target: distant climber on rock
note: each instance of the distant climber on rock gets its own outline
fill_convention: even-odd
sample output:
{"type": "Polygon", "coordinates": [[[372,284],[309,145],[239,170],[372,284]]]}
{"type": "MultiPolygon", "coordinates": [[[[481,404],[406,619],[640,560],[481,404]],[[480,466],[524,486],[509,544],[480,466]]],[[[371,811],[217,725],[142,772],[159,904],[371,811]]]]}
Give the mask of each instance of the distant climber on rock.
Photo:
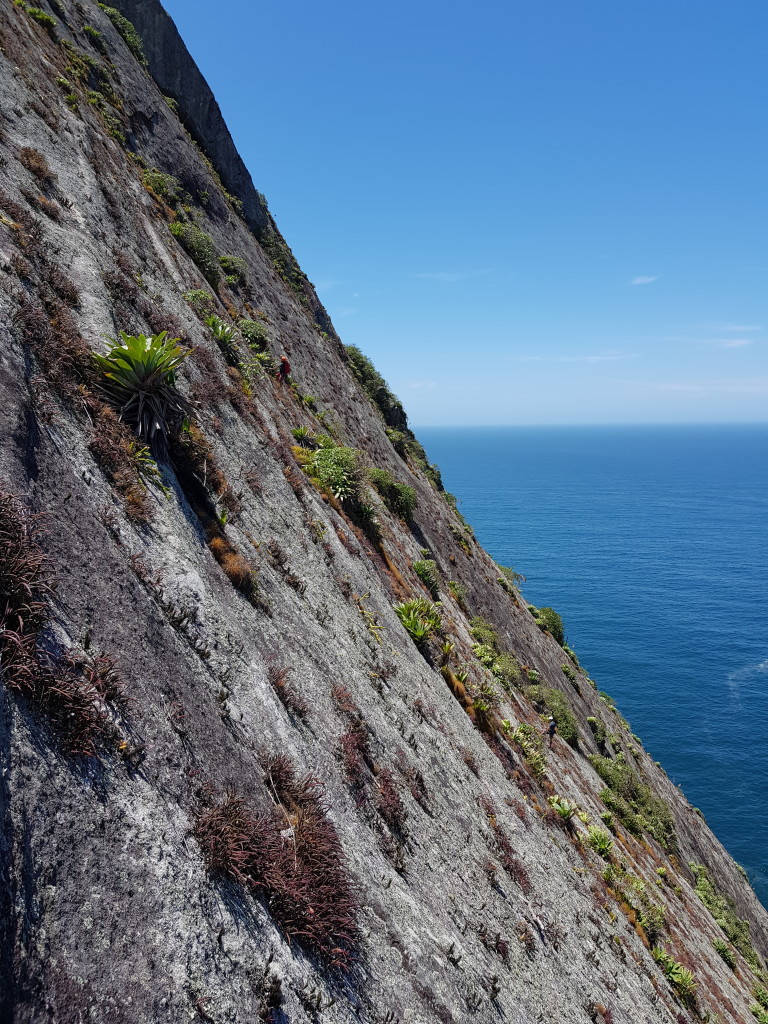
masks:
{"type": "Polygon", "coordinates": [[[280,357],[280,365],[275,376],[277,381],[280,383],[287,381],[291,373],[291,367],[286,355],[282,354],[280,357]]]}
{"type": "Polygon", "coordinates": [[[546,728],[546,732],[549,738],[549,745],[551,749],[553,738],[556,732],[556,721],[552,715],[549,716],[548,724],[546,728]]]}

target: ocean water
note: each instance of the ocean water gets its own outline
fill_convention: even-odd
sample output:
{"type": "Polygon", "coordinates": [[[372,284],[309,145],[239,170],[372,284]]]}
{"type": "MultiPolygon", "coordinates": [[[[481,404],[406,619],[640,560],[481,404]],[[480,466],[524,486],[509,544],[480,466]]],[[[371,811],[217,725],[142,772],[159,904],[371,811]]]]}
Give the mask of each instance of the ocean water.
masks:
{"type": "Polygon", "coordinates": [[[662,764],[746,872],[763,903],[768,906],[768,472],[768,426],[762,425],[581,427],[423,428],[417,431],[431,461],[440,465],[445,486],[460,499],[460,509],[493,559],[526,575],[522,590],[530,604],[553,606],[563,617],[569,642],[600,689],[609,692],[652,756],[662,764]]]}

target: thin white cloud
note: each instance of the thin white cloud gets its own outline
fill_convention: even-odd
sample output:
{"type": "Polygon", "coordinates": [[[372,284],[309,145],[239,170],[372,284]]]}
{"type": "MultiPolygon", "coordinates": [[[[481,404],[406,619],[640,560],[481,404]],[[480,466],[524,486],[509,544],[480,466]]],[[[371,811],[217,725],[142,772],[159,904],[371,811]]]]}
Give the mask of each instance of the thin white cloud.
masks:
{"type": "Polygon", "coordinates": [[[741,325],[731,324],[723,324],[720,329],[724,331],[743,333],[744,332],[758,332],[762,330],[761,325],[741,325]]]}
{"type": "Polygon", "coordinates": [[[766,382],[756,382],[745,384],[718,384],[696,383],[658,383],[654,386],[659,390],[704,395],[716,393],[721,394],[768,394],[768,381],[766,382]]]}
{"type": "Polygon", "coordinates": [[[659,279],[659,275],[655,276],[638,276],[632,279],[630,283],[634,286],[641,285],[646,285],[654,282],[659,279]]]}
{"type": "Polygon", "coordinates": [[[495,271],[491,268],[460,272],[456,271],[426,272],[414,273],[409,276],[415,279],[419,279],[434,280],[449,283],[455,283],[465,280],[494,273],[495,271]]]}
{"type": "Polygon", "coordinates": [[[636,358],[637,353],[616,353],[614,354],[590,355],[567,357],[558,357],[552,360],[556,362],[569,363],[576,362],[595,363],[636,358]]]}
{"type": "Polygon", "coordinates": [[[667,341],[721,348],[726,349],[738,348],[750,345],[754,342],[754,338],[711,338],[689,337],[672,336],[665,339],[667,341]]]}
{"type": "Polygon", "coordinates": [[[570,356],[542,356],[538,355],[526,356],[517,356],[516,358],[523,361],[542,361],[552,363],[595,363],[636,358],[638,353],[604,353],[606,354],[570,356]]]}
{"type": "Polygon", "coordinates": [[[438,384],[436,381],[428,380],[426,381],[416,381],[408,382],[407,387],[412,390],[434,390],[438,388],[438,384]]]}
{"type": "Polygon", "coordinates": [[[336,280],[323,280],[314,285],[316,292],[324,292],[329,291],[338,286],[340,282],[336,280]]]}

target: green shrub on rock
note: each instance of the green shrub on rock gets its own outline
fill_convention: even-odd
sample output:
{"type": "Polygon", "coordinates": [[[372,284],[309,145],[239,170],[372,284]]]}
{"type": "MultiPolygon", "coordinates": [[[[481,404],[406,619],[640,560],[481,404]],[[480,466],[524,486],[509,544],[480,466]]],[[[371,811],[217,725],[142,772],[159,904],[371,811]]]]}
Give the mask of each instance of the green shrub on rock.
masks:
{"type": "Polygon", "coordinates": [[[402,404],[391,391],[383,377],[375,368],[372,362],[356,346],[346,345],[345,349],[351,370],[365,392],[381,413],[388,427],[401,431],[407,430],[407,417],[402,404]]]}
{"type": "Polygon", "coordinates": [[[364,475],[362,460],[362,454],[360,450],[332,444],[328,447],[322,447],[315,452],[307,465],[310,475],[315,477],[322,488],[330,493],[338,500],[343,501],[358,498],[362,486],[364,475]]]}
{"type": "Polygon", "coordinates": [[[387,508],[400,518],[406,521],[411,518],[417,505],[417,498],[415,489],[407,485],[397,482],[388,470],[377,468],[371,468],[368,473],[369,479],[378,492],[387,508]]]}
{"type": "Polygon", "coordinates": [[[249,347],[261,351],[265,349],[269,341],[269,335],[265,324],[260,321],[249,319],[242,319],[238,321],[238,328],[249,347]]]}
{"type": "Polygon", "coordinates": [[[115,8],[99,3],[97,5],[109,18],[137,60],[143,67],[147,67],[148,62],[143,50],[143,44],[141,38],[132,23],[115,8]]]}
{"type": "Polygon", "coordinates": [[[431,559],[417,560],[413,564],[413,569],[424,584],[433,599],[437,600],[439,596],[439,571],[436,562],[431,559]]]}
{"type": "Polygon", "coordinates": [[[558,690],[540,685],[532,685],[525,688],[525,692],[538,711],[547,713],[552,715],[556,721],[558,734],[568,743],[572,746],[578,746],[578,726],[576,718],[565,695],[558,690]]]}
{"type": "Polygon", "coordinates": [[[219,256],[211,237],[191,222],[183,222],[177,221],[170,225],[171,233],[176,237],[214,289],[218,283],[220,275],[219,256]]]}
{"type": "Polygon", "coordinates": [[[224,274],[227,284],[232,285],[241,285],[245,283],[246,277],[246,263],[243,258],[232,255],[223,255],[219,257],[219,263],[224,274]]]}
{"type": "Polygon", "coordinates": [[[588,844],[597,852],[599,856],[605,859],[609,859],[613,843],[611,837],[606,831],[596,826],[590,826],[588,830],[587,839],[588,844]]]}
{"type": "Polygon", "coordinates": [[[145,170],[142,176],[142,183],[146,189],[150,189],[170,207],[175,207],[182,197],[184,191],[180,181],[172,175],[161,171],[156,168],[145,170]]]}
{"type": "Polygon", "coordinates": [[[664,800],[654,795],[649,785],[643,781],[638,772],[624,761],[623,754],[614,759],[597,755],[591,755],[587,758],[609,788],[600,792],[600,798],[630,832],[638,835],[645,831],[655,838],[665,850],[672,851],[676,849],[677,843],[674,822],[670,809],[664,800]]]}
{"type": "Polygon", "coordinates": [[[719,890],[705,866],[691,862],[689,866],[694,875],[696,892],[704,905],[710,912],[729,940],[754,969],[761,969],[762,965],[751,941],[749,923],[738,916],[733,901],[719,890]]]}
{"type": "Polygon", "coordinates": [[[565,642],[564,628],[562,619],[558,613],[551,607],[545,607],[537,609],[533,606],[529,606],[529,610],[533,614],[540,629],[549,632],[558,644],[562,646],[565,642]]]}

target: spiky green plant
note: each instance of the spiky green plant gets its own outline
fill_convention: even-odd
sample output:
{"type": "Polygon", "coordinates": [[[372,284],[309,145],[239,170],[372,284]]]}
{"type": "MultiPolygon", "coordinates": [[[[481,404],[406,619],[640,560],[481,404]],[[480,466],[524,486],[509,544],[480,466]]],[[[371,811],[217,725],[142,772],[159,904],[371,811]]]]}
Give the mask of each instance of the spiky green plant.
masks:
{"type": "Polygon", "coordinates": [[[149,446],[131,443],[129,447],[130,453],[137,470],[143,481],[152,483],[160,489],[166,498],[171,497],[171,490],[163,481],[162,476],[156,461],[152,456],[149,446]]]}
{"type": "Polygon", "coordinates": [[[572,826],[574,818],[578,810],[578,805],[566,798],[556,795],[548,797],[549,804],[558,815],[562,822],[567,826],[572,826]]]}
{"type": "Polygon", "coordinates": [[[139,437],[147,441],[155,454],[165,457],[169,433],[191,414],[191,406],[175,387],[175,372],[188,354],[177,343],[179,339],[167,339],[167,330],[149,337],[144,335],[132,336],[120,331],[120,340],[109,339],[110,348],[106,355],[94,354],[93,358],[104,377],[101,386],[108,399],[123,420],[132,426],[139,437]]]}
{"type": "Polygon", "coordinates": [[[653,958],[660,966],[666,978],[675,989],[682,1002],[687,1005],[692,1003],[697,985],[693,973],[675,960],[663,947],[655,946],[652,950],[653,958]]]}
{"type": "Polygon", "coordinates": [[[226,322],[216,314],[211,314],[205,318],[205,323],[214,338],[219,345],[228,361],[236,361],[237,355],[235,347],[238,336],[238,332],[236,328],[226,322]]]}
{"type": "Polygon", "coordinates": [[[439,571],[436,562],[432,559],[421,559],[413,562],[413,568],[417,575],[424,584],[433,599],[437,601],[439,594],[439,571]]]}
{"type": "Polygon", "coordinates": [[[613,844],[611,837],[606,831],[596,826],[590,826],[588,830],[587,839],[588,844],[597,852],[600,857],[607,859],[610,855],[613,844]]]}
{"type": "Polygon", "coordinates": [[[732,948],[729,943],[721,939],[715,938],[712,943],[714,948],[726,964],[733,970],[736,966],[736,959],[732,948]]]}
{"type": "Polygon", "coordinates": [[[404,627],[414,641],[418,644],[423,644],[442,628],[442,621],[439,609],[434,604],[423,598],[418,598],[396,605],[394,609],[404,627]]]}
{"type": "Polygon", "coordinates": [[[517,743],[522,750],[525,759],[532,773],[538,777],[543,776],[546,766],[545,755],[541,733],[528,723],[523,722],[515,729],[508,732],[510,739],[517,743]]]}
{"type": "Polygon", "coordinates": [[[300,447],[308,449],[313,449],[316,445],[316,441],[314,432],[305,426],[300,426],[292,429],[292,434],[300,447]]]}

